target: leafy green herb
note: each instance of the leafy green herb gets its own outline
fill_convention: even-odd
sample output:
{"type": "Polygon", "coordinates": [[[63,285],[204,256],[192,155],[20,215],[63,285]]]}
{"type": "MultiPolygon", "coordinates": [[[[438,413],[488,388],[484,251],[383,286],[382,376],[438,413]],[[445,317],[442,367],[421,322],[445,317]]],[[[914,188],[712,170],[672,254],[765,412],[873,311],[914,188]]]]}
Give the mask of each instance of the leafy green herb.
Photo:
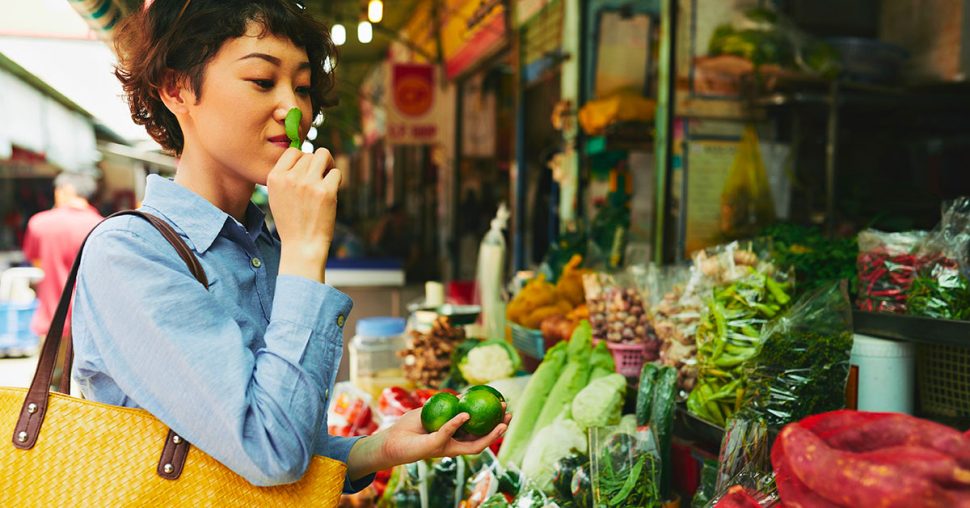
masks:
{"type": "Polygon", "coordinates": [[[287,136],[290,140],[290,147],[299,149],[301,145],[299,129],[302,118],[302,111],[298,108],[291,108],[286,115],[284,122],[285,131],[287,136]]]}
{"type": "Polygon", "coordinates": [[[765,329],[763,342],[756,357],[746,370],[750,395],[750,408],[764,418],[770,427],[777,428],[810,415],[843,408],[845,404],[845,383],[848,375],[850,354],[852,347],[851,307],[847,297],[838,284],[833,284],[804,296],[790,310],[765,329]]]}
{"type": "Polygon", "coordinates": [[[856,260],[858,253],[858,244],[855,237],[832,239],[826,238],[818,228],[802,226],[788,223],[778,223],[763,229],[760,235],[772,238],[772,257],[779,266],[792,267],[796,275],[796,289],[799,294],[807,293],[830,282],[846,279],[854,283],[856,278],[856,260]]]}
{"type": "Polygon", "coordinates": [[[956,262],[946,259],[942,259],[927,264],[913,281],[908,298],[908,312],[913,315],[929,317],[939,319],[970,320],[970,282],[961,274],[956,262]]]}

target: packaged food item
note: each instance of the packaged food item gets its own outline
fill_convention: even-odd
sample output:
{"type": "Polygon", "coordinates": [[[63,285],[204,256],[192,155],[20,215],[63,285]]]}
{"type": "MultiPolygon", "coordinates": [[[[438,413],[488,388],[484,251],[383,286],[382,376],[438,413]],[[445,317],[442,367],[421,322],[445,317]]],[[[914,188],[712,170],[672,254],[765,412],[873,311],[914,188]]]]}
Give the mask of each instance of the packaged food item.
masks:
{"type": "Polygon", "coordinates": [[[766,420],[769,426],[775,429],[813,414],[845,408],[845,385],[848,377],[853,338],[851,308],[845,286],[840,283],[831,283],[811,293],[804,295],[789,309],[765,327],[757,355],[745,368],[749,398],[746,403],[748,409],[766,420]]]}
{"type": "Polygon", "coordinates": [[[781,314],[791,303],[791,287],[785,274],[772,269],[763,271],[750,270],[747,275],[729,284],[716,288],[698,327],[697,337],[699,374],[697,384],[687,399],[688,410],[695,415],[722,427],[730,417],[740,409],[746,399],[747,377],[744,366],[756,356],[761,344],[762,330],[767,323],[781,314]]]}
{"type": "Polygon", "coordinates": [[[584,285],[594,340],[604,340],[609,343],[632,344],[643,344],[645,354],[644,362],[654,361],[659,357],[660,343],[653,331],[650,322],[648,297],[630,274],[614,275],[600,272],[584,275],[584,285]]]}
{"type": "Polygon", "coordinates": [[[592,478],[593,506],[606,508],[635,507],[660,508],[661,498],[659,487],[661,471],[660,458],[653,434],[649,429],[639,430],[632,434],[626,431],[618,431],[616,427],[598,427],[590,429],[589,440],[592,478]]]}
{"type": "Polygon", "coordinates": [[[926,241],[921,243],[918,252],[921,262],[907,294],[907,310],[909,314],[939,319],[970,320],[970,283],[967,278],[970,268],[967,264],[970,246],[970,198],[964,197],[945,204],[940,224],[928,234],[926,241]]]}
{"type": "Polygon", "coordinates": [[[906,313],[907,309],[907,296],[916,274],[922,263],[917,251],[918,246],[926,239],[926,231],[912,231],[896,233],[888,233],[872,229],[861,231],[858,236],[859,252],[857,262],[858,282],[856,304],[860,310],[875,312],[906,313]]]}
{"type": "Polygon", "coordinates": [[[332,402],[328,412],[328,433],[337,436],[364,436],[372,434],[378,430],[379,422],[371,407],[371,399],[370,395],[349,382],[341,382],[334,386],[332,402]]]}

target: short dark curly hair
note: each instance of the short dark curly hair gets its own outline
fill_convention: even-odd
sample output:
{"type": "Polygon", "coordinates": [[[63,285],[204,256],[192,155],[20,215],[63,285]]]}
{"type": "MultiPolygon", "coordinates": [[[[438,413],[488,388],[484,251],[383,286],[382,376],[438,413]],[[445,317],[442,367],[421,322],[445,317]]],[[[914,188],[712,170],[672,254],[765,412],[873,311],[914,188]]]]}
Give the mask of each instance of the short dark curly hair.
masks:
{"type": "Polygon", "coordinates": [[[314,113],[334,104],[329,95],[334,85],[333,68],[336,64],[336,50],[326,26],[315,20],[294,0],[156,0],[147,8],[129,15],[115,31],[114,44],[119,60],[115,73],[122,84],[134,123],[146,126],[147,133],[165,149],[180,155],[184,146],[183,134],[177,120],[160,99],[159,90],[169,84],[164,81],[188,79],[196,96],[200,97],[205,67],[227,40],[245,35],[249,21],[261,24],[265,32],[290,39],[295,45],[305,49],[311,65],[311,102],[314,113]]]}

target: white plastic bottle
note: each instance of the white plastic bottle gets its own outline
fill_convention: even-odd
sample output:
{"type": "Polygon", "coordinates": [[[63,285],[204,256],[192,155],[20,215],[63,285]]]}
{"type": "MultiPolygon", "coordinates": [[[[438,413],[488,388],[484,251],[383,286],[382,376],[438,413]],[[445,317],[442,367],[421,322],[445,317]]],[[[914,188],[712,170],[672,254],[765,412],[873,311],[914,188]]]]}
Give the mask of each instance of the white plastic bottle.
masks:
{"type": "Polygon", "coordinates": [[[506,252],[506,244],[503,232],[506,228],[509,217],[509,212],[505,203],[501,203],[488,231],[481,242],[479,250],[477,276],[477,296],[482,309],[482,322],[486,338],[491,339],[504,339],[505,335],[506,306],[504,293],[506,252]]]}

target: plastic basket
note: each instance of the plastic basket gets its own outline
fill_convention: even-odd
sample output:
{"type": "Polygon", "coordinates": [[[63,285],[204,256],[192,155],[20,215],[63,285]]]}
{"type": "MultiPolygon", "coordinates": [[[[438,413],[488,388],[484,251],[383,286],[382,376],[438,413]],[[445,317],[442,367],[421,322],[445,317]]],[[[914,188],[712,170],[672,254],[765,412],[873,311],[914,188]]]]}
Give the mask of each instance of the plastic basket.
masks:
{"type": "Polygon", "coordinates": [[[919,400],[921,412],[929,416],[950,417],[970,417],[970,347],[939,345],[919,345],[918,350],[917,376],[919,389],[919,400]]]}
{"type": "Polygon", "coordinates": [[[539,360],[544,359],[545,347],[545,343],[541,331],[537,329],[532,329],[523,327],[515,323],[510,323],[512,331],[512,340],[513,346],[523,354],[539,360]]]}
{"type": "Polygon", "coordinates": [[[631,344],[607,342],[607,347],[613,356],[617,372],[629,378],[634,378],[639,377],[647,356],[646,348],[646,344],[631,344]]]}

